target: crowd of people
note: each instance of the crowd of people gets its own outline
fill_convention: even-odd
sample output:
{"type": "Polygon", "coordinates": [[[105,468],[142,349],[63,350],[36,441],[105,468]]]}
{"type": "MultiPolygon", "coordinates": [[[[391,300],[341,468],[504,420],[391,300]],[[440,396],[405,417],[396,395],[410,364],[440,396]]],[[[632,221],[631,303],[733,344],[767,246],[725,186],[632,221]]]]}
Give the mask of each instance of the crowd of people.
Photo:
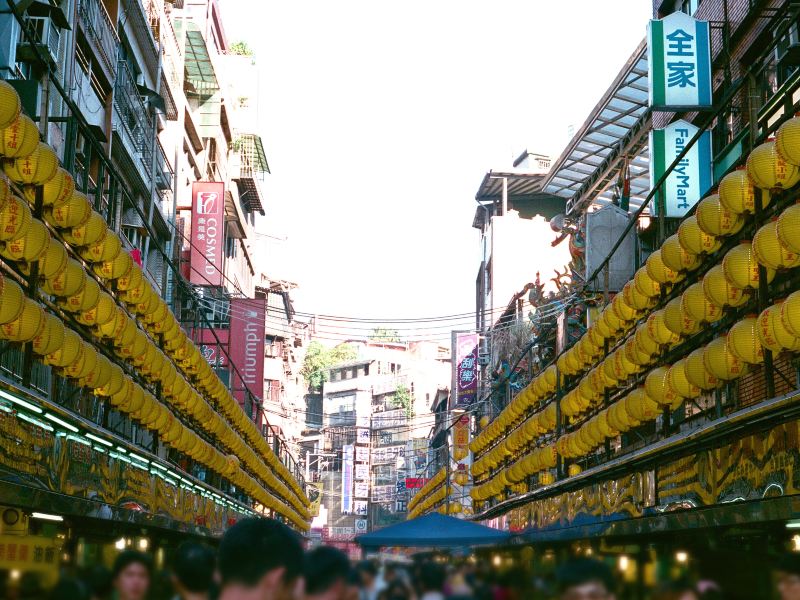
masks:
{"type": "MultiPolygon", "coordinates": [[[[344,553],[334,547],[320,546],[305,552],[298,536],[285,525],[270,519],[246,519],[231,527],[223,537],[217,550],[199,542],[185,542],[172,553],[167,570],[154,571],[150,555],[134,550],[125,550],[118,554],[111,570],[96,566],[75,576],[65,575],[47,595],[17,595],[17,599],[86,600],[536,600],[625,600],[626,594],[618,589],[614,571],[604,562],[586,557],[567,560],[546,577],[524,576],[524,570],[500,572],[480,561],[451,565],[430,558],[403,566],[366,560],[353,564],[344,553]]],[[[648,594],[649,600],[718,600],[737,597],[710,581],[692,582],[680,580],[662,585],[648,594]]],[[[800,600],[800,554],[790,554],[777,565],[773,589],[764,589],[763,599],[800,600]]]]}

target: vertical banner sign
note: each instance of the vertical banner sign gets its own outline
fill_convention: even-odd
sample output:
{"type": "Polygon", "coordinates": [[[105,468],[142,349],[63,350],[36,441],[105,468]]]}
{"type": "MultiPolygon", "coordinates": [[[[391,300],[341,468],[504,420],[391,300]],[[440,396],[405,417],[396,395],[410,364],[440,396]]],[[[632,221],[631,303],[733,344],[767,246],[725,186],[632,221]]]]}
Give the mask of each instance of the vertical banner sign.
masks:
{"type": "Polygon", "coordinates": [[[216,286],[221,286],[223,282],[224,204],[224,184],[220,182],[192,182],[192,211],[190,265],[190,282],[194,284],[216,286]]]}
{"type": "Polygon", "coordinates": [[[682,12],[675,12],[661,20],[651,20],[647,30],[648,48],[649,103],[654,109],[693,108],[712,107],[711,56],[709,30],[709,23],[697,20],[682,12]]]}
{"type": "Polygon", "coordinates": [[[342,466],[341,512],[344,514],[351,514],[353,510],[353,479],[354,457],[354,445],[344,445],[342,448],[343,457],[342,466]]]}
{"type": "Polygon", "coordinates": [[[453,363],[453,375],[451,399],[451,408],[465,409],[476,401],[478,389],[478,349],[479,337],[477,333],[468,333],[452,332],[452,355],[455,359],[453,363]]]}
{"type": "Polygon", "coordinates": [[[454,460],[459,461],[468,456],[469,450],[468,450],[470,434],[469,427],[469,417],[466,415],[461,415],[454,424],[452,429],[453,433],[453,455],[454,460]]]}
{"type": "Polygon", "coordinates": [[[244,405],[247,388],[259,398],[263,398],[264,375],[266,299],[260,298],[255,299],[241,298],[231,298],[230,303],[230,360],[238,372],[238,376],[234,373],[232,379],[233,383],[232,388],[234,396],[240,405],[244,405]]]}
{"type": "MultiPolygon", "coordinates": [[[[668,176],[659,193],[663,196],[667,217],[683,217],[710,188],[712,184],[712,152],[710,131],[705,131],[690,149],[668,176]]],[[[697,127],[680,119],[663,129],[652,130],[649,135],[650,153],[650,179],[651,189],[698,131],[697,127]]],[[[658,202],[653,208],[653,215],[658,213],[658,202]]]]}

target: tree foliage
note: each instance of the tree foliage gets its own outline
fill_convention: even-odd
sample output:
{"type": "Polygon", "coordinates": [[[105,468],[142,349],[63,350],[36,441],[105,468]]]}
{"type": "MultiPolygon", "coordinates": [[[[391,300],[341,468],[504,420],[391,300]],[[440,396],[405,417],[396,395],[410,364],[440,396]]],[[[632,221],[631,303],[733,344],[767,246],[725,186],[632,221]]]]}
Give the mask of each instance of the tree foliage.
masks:
{"type": "Polygon", "coordinates": [[[381,327],[375,327],[370,335],[370,339],[375,341],[390,342],[401,342],[399,333],[396,329],[392,329],[381,327]]]}
{"type": "Polygon", "coordinates": [[[412,418],[414,415],[413,398],[408,388],[403,384],[399,384],[396,389],[394,396],[395,407],[404,409],[407,418],[412,418]]]}
{"type": "Polygon", "coordinates": [[[242,56],[247,56],[251,57],[255,54],[253,51],[245,41],[240,40],[231,44],[229,47],[228,52],[230,54],[242,56]]]}
{"type": "Polygon", "coordinates": [[[320,391],[328,376],[328,370],[332,367],[353,360],[358,356],[356,348],[348,344],[341,344],[329,349],[319,342],[313,340],[309,345],[301,371],[310,391],[320,391]]]}

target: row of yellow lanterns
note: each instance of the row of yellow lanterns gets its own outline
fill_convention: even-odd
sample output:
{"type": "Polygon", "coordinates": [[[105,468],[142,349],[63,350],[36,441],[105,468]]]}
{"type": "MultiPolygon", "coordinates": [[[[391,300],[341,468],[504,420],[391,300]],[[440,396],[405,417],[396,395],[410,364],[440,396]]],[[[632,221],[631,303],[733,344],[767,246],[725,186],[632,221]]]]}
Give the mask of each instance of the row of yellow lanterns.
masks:
{"type": "MultiPolygon", "coordinates": [[[[275,477],[238,436],[232,441],[235,450],[243,453],[249,466],[258,472],[308,519],[308,502],[297,482],[275,456],[252,422],[243,413],[194,345],[183,333],[167,305],[158,297],[128,253],[123,251],[120,237],[108,230],[101,215],[93,210],[85,195],[74,190],[74,183],[70,175],[60,167],[52,149],[38,141],[38,132],[30,119],[20,114],[2,132],[1,154],[5,153],[4,169],[17,183],[26,184],[25,194],[32,203],[35,199],[35,185],[43,185],[45,219],[52,226],[61,230],[64,238],[79,249],[80,256],[91,263],[96,274],[105,279],[116,279],[121,299],[140,315],[150,333],[162,333],[165,349],[187,375],[197,375],[206,392],[217,399],[223,412],[262,453],[267,462],[292,486],[293,494],[275,477]],[[30,142],[30,135],[34,136],[36,144],[30,142]]],[[[132,342],[130,347],[123,344],[123,358],[130,359],[142,371],[154,371],[153,362],[163,367],[160,373],[169,380],[167,388],[173,380],[168,359],[158,350],[91,277],[87,277],[81,264],[68,256],[63,244],[51,237],[45,225],[32,217],[26,203],[10,193],[4,180],[0,185],[0,240],[5,241],[2,256],[28,265],[38,260],[40,274],[44,279],[44,291],[63,300],[62,307],[76,311],[79,322],[123,336],[120,340],[132,342]]],[[[16,98],[16,93],[4,82],[0,82],[0,101],[16,98]]],[[[191,395],[191,385],[176,375],[177,394],[191,395]]],[[[215,415],[205,403],[199,416],[215,415]]],[[[218,424],[217,429],[233,438],[232,430],[218,424]]],[[[206,418],[200,418],[199,423],[207,423],[206,418]]]]}
{"type": "MultiPolygon", "coordinates": [[[[411,508],[409,510],[408,518],[411,519],[415,518],[428,512],[437,504],[443,501],[447,496],[447,490],[446,486],[441,486],[425,497],[411,508]]],[[[416,498],[420,495],[418,495],[414,497],[416,498]]]]}
{"type": "Polygon", "coordinates": [[[435,489],[445,481],[446,477],[446,468],[442,467],[429,481],[424,484],[417,493],[408,503],[407,507],[410,511],[435,489]]]}
{"type": "MultiPolygon", "coordinates": [[[[648,259],[647,263],[604,310],[600,318],[572,348],[559,359],[559,368],[568,375],[583,372],[603,351],[605,340],[614,340],[630,331],[641,312],[654,308],[661,285],[674,283],[686,277],[686,271],[700,267],[700,255],[715,252],[721,244],[719,237],[737,233],[744,226],[744,215],[755,211],[754,183],[769,188],[762,193],[762,207],[772,200],[768,190],[789,187],[800,181],[800,168],[785,161],[784,152],[796,151],[790,160],[800,161],[800,119],[794,118],[779,129],[776,142],[768,142],[755,149],[748,159],[747,171],[739,169],[722,179],[718,192],[700,202],[694,215],[683,222],[676,234],[648,259]]],[[[702,323],[721,318],[723,306],[740,306],[749,299],[749,289],[758,286],[758,264],[765,266],[770,281],[777,269],[800,265],[800,205],[785,209],[779,218],[761,227],[751,243],[745,242],[727,253],[722,264],[711,269],[702,282],[689,287],[683,295],[649,316],[623,346],[597,366],[562,398],[562,409],[569,418],[598,405],[604,391],[653,362],[661,347],[675,344],[684,336],[697,332],[702,323]]],[[[558,451],[566,457],[577,457],[593,449],[617,431],[659,414],[659,405],[642,388],[625,397],[627,411],[621,405],[610,415],[611,406],[592,418],[581,429],[558,440],[558,451]]],[[[520,425],[507,440],[492,451],[486,465],[479,458],[472,474],[480,474],[497,465],[538,433],[529,420],[520,425]]],[[[476,488],[481,499],[496,495],[480,489],[502,490],[504,481],[511,484],[524,472],[521,465],[532,466],[528,456],[511,465],[517,469],[476,488]]],[[[471,449],[479,451],[504,433],[526,409],[508,410],[507,423],[500,423],[471,449]]],[[[540,398],[535,383],[544,379],[544,372],[516,397],[519,407],[527,407],[540,398]]],[[[673,392],[663,392],[659,397],[663,404],[677,407],[684,399],[673,392]]],[[[719,356],[720,342],[714,341],[709,352],[711,364],[728,364],[719,356]]],[[[662,367],[647,376],[652,389],[662,367]]],[[[674,379],[680,384],[683,379],[676,369],[674,379]]],[[[730,374],[737,372],[735,363],[730,374]]]]}

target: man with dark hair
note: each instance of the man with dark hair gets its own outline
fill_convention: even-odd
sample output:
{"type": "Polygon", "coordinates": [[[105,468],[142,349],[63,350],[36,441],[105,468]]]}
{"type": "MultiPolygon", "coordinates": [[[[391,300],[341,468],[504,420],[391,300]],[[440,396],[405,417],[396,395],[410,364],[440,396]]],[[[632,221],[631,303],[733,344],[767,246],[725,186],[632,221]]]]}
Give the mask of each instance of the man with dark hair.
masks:
{"type": "Polygon", "coordinates": [[[377,600],[379,595],[383,590],[382,582],[378,578],[378,570],[376,564],[370,560],[364,560],[357,564],[357,571],[360,579],[361,587],[359,596],[360,600],[377,600]]]}
{"type": "Polygon", "coordinates": [[[238,522],[223,535],[218,552],[218,566],[222,588],[219,600],[289,600],[297,597],[297,590],[302,582],[303,552],[299,538],[290,528],[273,519],[259,518],[248,518],[238,522]]]}
{"type": "Polygon", "coordinates": [[[556,579],[561,600],[615,600],[615,581],[611,569],[605,564],[599,561],[585,558],[580,558],[567,561],[556,570],[556,579]]]}
{"type": "Polygon", "coordinates": [[[173,562],[172,575],[172,585],[180,600],[206,600],[211,597],[215,567],[215,554],[207,545],[193,542],[184,542],[178,548],[173,562]]]}
{"type": "Polygon", "coordinates": [[[432,562],[427,562],[421,565],[420,574],[420,585],[422,592],[420,600],[444,600],[443,588],[446,577],[445,569],[440,565],[432,562]]]}
{"type": "Polygon", "coordinates": [[[148,555],[134,550],[124,550],[115,559],[112,570],[112,578],[117,600],[143,600],[147,595],[150,585],[152,570],[152,561],[148,555]]]}
{"type": "MultiPolygon", "coordinates": [[[[305,600],[344,600],[354,595],[350,581],[350,563],[346,555],[335,547],[321,546],[307,553],[304,562],[305,600]]],[[[354,592],[357,598],[357,586],[354,592]]]]}

